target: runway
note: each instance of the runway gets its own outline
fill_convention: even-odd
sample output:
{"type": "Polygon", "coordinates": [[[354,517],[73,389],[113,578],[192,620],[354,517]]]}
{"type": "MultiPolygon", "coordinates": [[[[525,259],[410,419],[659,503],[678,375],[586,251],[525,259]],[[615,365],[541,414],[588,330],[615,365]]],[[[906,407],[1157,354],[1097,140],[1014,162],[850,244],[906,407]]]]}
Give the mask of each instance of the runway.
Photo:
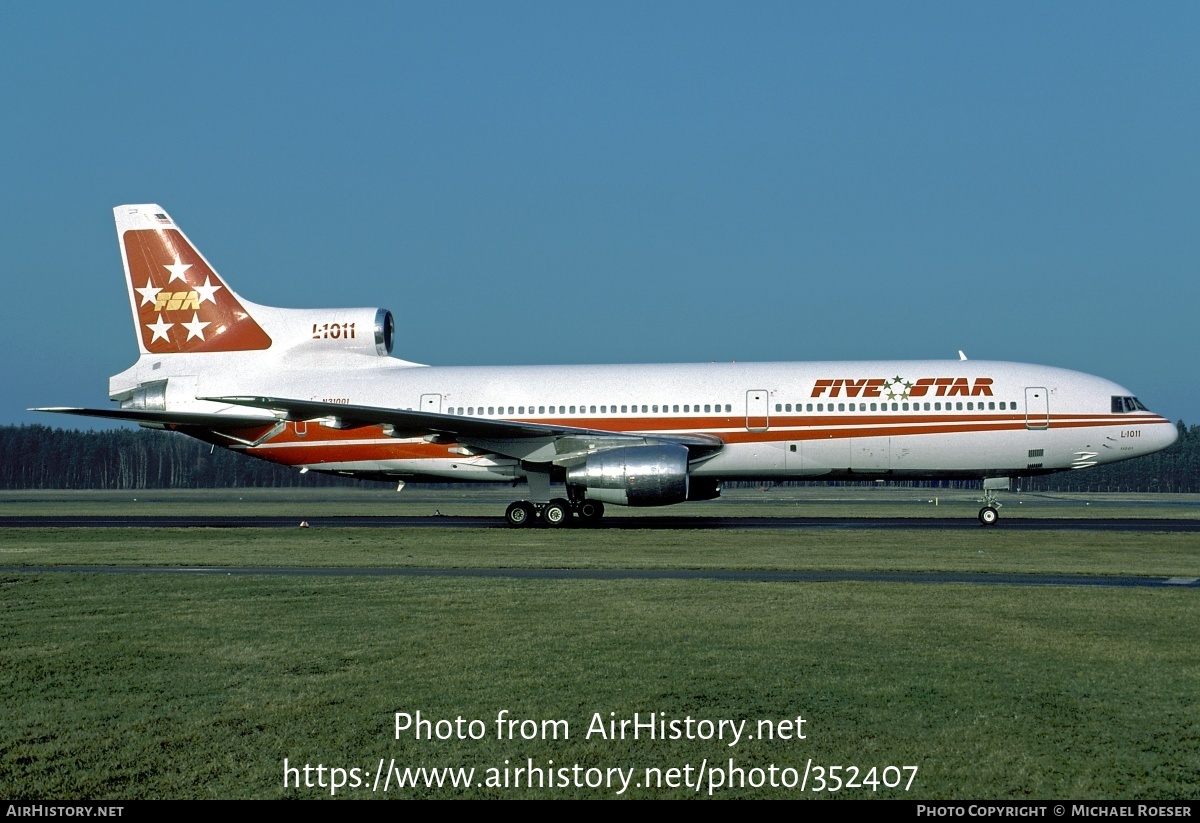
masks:
{"type": "Polygon", "coordinates": [[[372,567],[193,567],[146,566],[44,566],[0,567],[0,574],[58,573],[133,574],[156,574],[196,576],[417,577],[452,577],[539,580],[711,580],[737,582],[784,582],[799,583],[854,582],[1127,588],[1183,588],[1200,590],[1200,578],[1185,577],[1093,576],[1089,575],[928,572],[689,569],[593,569],[372,567]]]}
{"type": "MultiPolygon", "coordinates": [[[[643,530],[894,530],[898,529],[948,531],[992,529],[1006,531],[1110,531],[1140,533],[1200,533],[1200,519],[1136,518],[1001,518],[997,525],[983,528],[975,518],[820,517],[742,517],[653,515],[641,517],[607,517],[598,525],[578,528],[603,531],[643,530]]],[[[221,516],[203,515],[137,516],[77,515],[73,516],[0,516],[0,528],[250,528],[277,529],[298,527],[301,521],[298,516],[221,516]]],[[[510,529],[501,517],[455,516],[317,516],[304,519],[311,528],[377,528],[510,529]]],[[[533,529],[548,529],[538,523],[533,529]]]]}

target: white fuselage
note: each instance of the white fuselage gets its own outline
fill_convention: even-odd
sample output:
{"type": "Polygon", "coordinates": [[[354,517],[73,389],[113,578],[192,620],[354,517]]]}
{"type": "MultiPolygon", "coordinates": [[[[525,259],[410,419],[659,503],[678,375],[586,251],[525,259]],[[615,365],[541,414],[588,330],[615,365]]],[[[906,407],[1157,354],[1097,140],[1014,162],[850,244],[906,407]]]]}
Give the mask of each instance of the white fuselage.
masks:
{"type": "MultiPolygon", "coordinates": [[[[690,468],[692,476],[728,479],[919,478],[1017,476],[1092,466],[1152,453],[1175,441],[1176,429],[1169,421],[1144,409],[1115,411],[1114,398],[1132,398],[1129,391],[1108,380],[1060,368],[987,361],[877,361],[508,367],[427,367],[385,357],[361,356],[281,356],[211,353],[165,357],[156,369],[148,357],[112,381],[114,397],[146,381],[167,379],[166,408],[209,412],[234,410],[194,398],[253,394],[502,420],[517,420],[615,432],[669,435],[704,434],[719,438],[726,445],[690,468]]],[[[393,438],[380,426],[341,430],[313,422],[292,422],[260,442],[231,444],[247,453],[287,465],[385,478],[508,482],[524,476],[520,459],[424,438],[393,438]]]]}

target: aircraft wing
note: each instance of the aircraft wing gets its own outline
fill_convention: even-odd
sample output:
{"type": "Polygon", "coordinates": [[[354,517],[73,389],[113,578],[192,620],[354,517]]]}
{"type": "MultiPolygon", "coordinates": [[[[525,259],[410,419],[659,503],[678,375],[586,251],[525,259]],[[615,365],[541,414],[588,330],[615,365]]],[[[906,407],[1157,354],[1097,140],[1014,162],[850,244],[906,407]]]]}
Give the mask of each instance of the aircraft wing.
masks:
{"type": "Polygon", "coordinates": [[[686,446],[695,458],[713,453],[723,448],[723,441],[712,435],[690,434],[626,433],[549,424],[490,419],[428,412],[269,397],[243,396],[198,398],[204,400],[267,410],[275,413],[280,420],[299,421],[325,420],[333,428],[346,429],[374,426],[388,427],[391,437],[441,439],[524,460],[565,465],[588,452],[625,445],[652,443],[668,443],[686,446]]]}
{"type": "Polygon", "coordinates": [[[66,407],[46,407],[29,409],[33,411],[113,419],[139,423],[145,426],[190,426],[214,429],[240,429],[273,425],[278,422],[277,418],[264,415],[238,415],[138,409],[97,409],[66,407]]]}

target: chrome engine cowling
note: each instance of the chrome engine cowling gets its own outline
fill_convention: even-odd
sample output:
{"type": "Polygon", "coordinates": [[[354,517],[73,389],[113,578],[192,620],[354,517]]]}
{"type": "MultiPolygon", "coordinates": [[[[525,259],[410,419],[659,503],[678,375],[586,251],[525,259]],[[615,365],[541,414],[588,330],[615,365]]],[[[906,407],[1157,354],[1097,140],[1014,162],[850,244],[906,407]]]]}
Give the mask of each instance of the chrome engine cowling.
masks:
{"type": "Polygon", "coordinates": [[[661,506],[682,502],[688,498],[688,450],[684,446],[664,444],[613,448],[589,455],[584,464],[567,469],[567,484],[582,487],[586,498],[616,505],[637,506],[661,506]]]}

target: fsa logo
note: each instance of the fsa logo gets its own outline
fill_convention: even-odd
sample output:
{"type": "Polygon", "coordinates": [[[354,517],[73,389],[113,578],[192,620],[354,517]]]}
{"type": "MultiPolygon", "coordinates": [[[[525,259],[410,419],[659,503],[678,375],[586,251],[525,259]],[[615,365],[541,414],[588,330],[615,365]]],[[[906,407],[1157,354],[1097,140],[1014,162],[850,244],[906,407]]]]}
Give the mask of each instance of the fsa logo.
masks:
{"type": "Polygon", "coordinates": [[[975,378],[972,382],[965,378],[920,378],[914,383],[898,376],[893,378],[859,379],[825,379],[817,380],[810,396],[884,398],[891,400],[906,400],[913,397],[938,396],[993,396],[991,378],[975,378]]]}
{"type": "Polygon", "coordinates": [[[155,311],[160,313],[165,310],[171,311],[192,309],[199,310],[199,295],[196,291],[178,292],[164,292],[155,295],[155,311]]]}

